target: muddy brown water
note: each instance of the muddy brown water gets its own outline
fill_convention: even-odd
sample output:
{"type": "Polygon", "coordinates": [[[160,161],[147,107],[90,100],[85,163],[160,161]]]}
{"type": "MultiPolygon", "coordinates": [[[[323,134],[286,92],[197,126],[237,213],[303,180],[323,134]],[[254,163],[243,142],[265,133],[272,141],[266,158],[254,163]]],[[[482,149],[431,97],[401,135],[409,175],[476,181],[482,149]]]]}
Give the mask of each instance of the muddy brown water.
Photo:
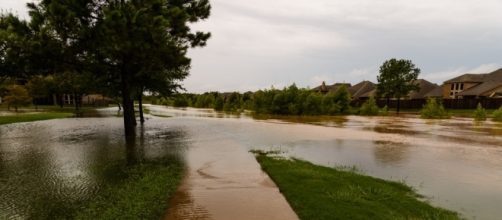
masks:
{"type": "MultiPolygon", "coordinates": [[[[169,154],[175,155],[184,160],[188,167],[188,174],[176,195],[170,203],[171,209],[166,212],[165,219],[295,219],[296,217],[268,176],[259,170],[259,166],[248,151],[252,149],[279,150],[286,156],[291,156],[328,166],[355,166],[365,174],[390,180],[403,181],[414,187],[435,205],[458,211],[470,219],[498,219],[502,214],[502,125],[489,122],[478,124],[466,119],[456,119],[441,121],[431,121],[414,118],[382,117],[303,117],[253,118],[244,114],[221,114],[209,110],[187,109],[175,109],[158,106],[148,106],[153,115],[172,116],[165,118],[150,116],[144,128],[138,131],[145,137],[141,157],[147,160],[169,154]]],[[[122,136],[122,122],[121,118],[62,119],[0,126],[0,219],[50,218],[59,210],[79,209],[80,201],[94,197],[102,184],[113,180],[99,168],[111,163],[125,163],[128,159],[122,136]]]]}

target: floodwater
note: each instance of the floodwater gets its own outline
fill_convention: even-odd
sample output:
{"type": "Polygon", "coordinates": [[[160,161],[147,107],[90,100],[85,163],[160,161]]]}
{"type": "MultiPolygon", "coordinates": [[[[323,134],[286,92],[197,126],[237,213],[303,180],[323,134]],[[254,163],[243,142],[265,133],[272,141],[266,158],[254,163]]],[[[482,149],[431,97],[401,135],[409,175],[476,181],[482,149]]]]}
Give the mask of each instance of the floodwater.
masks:
{"type": "MultiPolygon", "coordinates": [[[[190,130],[195,129],[195,134],[191,138],[198,137],[199,146],[187,152],[187,159],[191,172],[173,203],[177,204],[169,213],[182,213],[182,215],[171,215],[169,219],[195,219],[191,215],[195,213],[196,219],[211,219],[206,215],[197,216],[197,208],[206,214],[211,212],[206,209],[221,211],[216,207],[221,200],[204,187],[210,188],[218,182],[200,181],[206,176],[226,179],[246,174],[233,166],[232,160],[240,160],[243,151],[258,149],[266,151],[280,151],[284,155],[307,160],[317,164],[333,167],[355,167],[365,174],[386,179],[403,182],[414,187],[431,202],[435,205],[460,212],[465,217],[471,219],[499,219],[502,214],[500,207],[502,203],[502,124],[489,122],[475,123],[470,119],[432,120],[424,120],[413,117],[360,117],[356,116],[340,117],[291,117],[269,118],[253,118],[245,114],[236,115],[216,113],[211,110],[189,109],[176,109],[157,106],[149,106],[152,114],[172,116],[169,123],[184,125],[190,130]],[[202,163],[215,160],[218,165],[202,163]]],[[[225,211],[236,209],[232,206],[225,211]]],[[[223,187],[227,186],[223,183],[219,183],[223,187]]]]}
{"type": "Polygon", "coordinates": [[[165,219],[293,219],[297,218],[267,175],[260,171],[259,166],[248,151],[254,149],[282,151],[285,156],[291,156],[328,166],[355,166],[365,174],[386,179],[403,181],[414,187],[436,205],[457,211],[470,219],[498,219],[502,214],[502,125],[489,122],[478,124],[466,119],[431,121],[407,117],[304,117],[254,118],[244,114],[228,114],[216,113],[211,110],[175,109],[158,106],[147,106],[153,115],[167,116],[171,118],[149,116],[144,128],[138,128],[140,147],[132,156],[126,150],[122,135],[122,119],[114,117],[102,118],[62,119],[0,126],[0,219],[15,219],[64,217],[97,194],[102,185],[113,181],[113,176],[107,167],[111,164],[126,164],[132,159],[151,160],[168,155],[174,155],[187,162],[188,174],[166,213],[165,219]]]}
{"type": "Polygon", "coordinates": [[[188,145],[189,138],[186,137],[185,131],[182,127],[152,122],[145,128],[138,127],[138,133],[137,146],[127,148],[123,136],[123,122],[121,118],[114,117],[104,118],[80,118],[60,119],[27,123],[20,123],[0,126],[0,219],[71,219],[78,210],[87,202],[93,199],[104,185],[114,183],[127,166],[140,162],[156,161],[168,157],[173,159],[181,158],[188,145]]]}

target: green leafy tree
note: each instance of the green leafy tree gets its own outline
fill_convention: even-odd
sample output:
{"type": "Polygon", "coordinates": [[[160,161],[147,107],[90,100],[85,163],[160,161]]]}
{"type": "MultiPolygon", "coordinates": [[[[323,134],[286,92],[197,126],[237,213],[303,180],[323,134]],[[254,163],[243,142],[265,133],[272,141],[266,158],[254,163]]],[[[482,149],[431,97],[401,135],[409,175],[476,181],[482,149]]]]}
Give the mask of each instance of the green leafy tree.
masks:
{"type": "Polygon", "coordinates": [[[29,26],[28,22],[22,20],[11,14],[1,14],[0,17],[0,78],[12,77],[15,78],[24,78],[29,70],[30,65],[32,60],[30,56],[32,53],[32,31],[29,26]]]}
{"type": "Polygon", "coordinates": [[[502,105],[501,107],[493,112],[493,121],[502,122],[502,105]]]}
{"type": "Polygon", "coordinates": [[[343,85],[335,92],[334,97],[337,103],[340,108],[340,113],[348,113],[350,109],[351,96],[346,86],[344,85],[343,85]]]}
{"type": "Polygon", "coordinates": [[[341,111],[341,107],[338,102],[337,97],[334,92],[330,92],[325,95],[324,96],[322,100],[322,110],[324,114],[333,115],[339,114],[341,111]]]}
{"type": "Polygon", "coordinates": [[[48,56],[58,61],[53,67],[57,72],[75,72],[80,74],[84,72],[90,72],[99,77],[104,78],[105,85],[112,89],[114,94],[121,97],[123,111],[125,134],[128,139],[135,137],[135,128],[136,122],[134,110],[134,99],[142,96],[144,91],[160,91],[164,86],[168,88],[178,88],[178,82],[182,80],[187,76],[190,60],[187,56],[188,48],[204,46],[211,34],[200,32],[193,32],[190,27],[190,23],[194,23],[209,17],[210,12],[209,0],[189,0],[179,1],[157,0],[114,0],[104,1],[100,0],[88,1],[75,0],[59,1],[48,0],[29,4],[32,23],[39,37],[46,42],[53,43],[54,55],[45,49],[48,56]]]}
{"type": "Polygon", "coordinates": [[[46,77],[39,75],[31,77],[26,86],[30,96],[33,98],[33,103],[37,109],[38,103],[39,105],[38,100],[40,99],[49,97],[52,93],[54,84],[52,80],[52,77],[46,77]]]}
{"type": "Polygon", "coordinates": [[[360,114],[362,115],[371,116],[375,116],[379,114],[380,110],[378,106],[374,97],[373,96],[369,96],[371,97],[364,103],[362,105],[360,109],[360,114]]]}
{"type": "Polygon", "coordinates": [[[442,104],[443,103],[438,102],[437,99],[433,98],[429,98],[420,113],[421,113],[421,117],[427,119],[445,119],[450,117],[449,115],[442,104]]]}
{"type": "Polygon", "coordinates": [[[31,104],[32,99],[29,94],[27,89],[23,86],[19,85],[10,85],[8,88],[8,92],[7,96],[5,96],[4,100],[10,108],[11,106],[14,107],[16,112],[18,111],[18,107],[23,106],[27,106],[31,104]]]}
{"type": "Polygon", "coordinates": [[[400,99],[408,95],[412,91],[417,91],[420,89],[418,84],[414,82],[417,80],[421,70],[414,65],[411,60],[403,60],[391,59],[384,62],[380,69],[380,73],[377,78],[378,82],[377,89],[378,96],[382,97],[391,98],[397,98],[397,114],[400,110],[400,99]]]}
{"type": "Polygon", "coordinates": [[[487,119],[487,113],[485,109],[483,107],[481,103],[478,103],[477,109],[474,111],[473,116],[476,121],[486,121],[487,119]]]}
{"type": "Polygon", "coordinates": [[[304,113],[308,115],[317,115],[322,114],[322,95],[318,93],[311,93],[307,98],[304,104],[304,113]]]}
{"type": "Polygon", "coordinates": [[[224,108],[225,101],[224,100],[223,95],[219,94],[215,99],[214,108],[216,111],[222,111],[224,108]]]}

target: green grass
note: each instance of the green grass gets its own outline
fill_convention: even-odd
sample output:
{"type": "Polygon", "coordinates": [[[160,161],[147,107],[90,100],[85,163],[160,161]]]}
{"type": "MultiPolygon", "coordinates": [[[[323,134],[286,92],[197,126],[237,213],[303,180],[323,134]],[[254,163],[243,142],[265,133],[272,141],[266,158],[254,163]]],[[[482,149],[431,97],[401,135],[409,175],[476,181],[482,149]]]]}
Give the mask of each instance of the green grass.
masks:
{"type": "Polygon", "coordinates": [[[421,201],[422,197],[411,188],[401,183],[393,182],[362,175],[346,169],[336,169],[319,166],[300,160],[289,160],[271,157],[264,154],[257,154],[257,160],[277,185],[299,217],[304,220],[331,219],[446,219],[461,219],[457,213],[432,206],[426,202],[421,201]]]}
{"type": "Polygon", "coordinates": [[[40,113],[30,113],[28,114],[24,113],[12,115],[4,116],[0,116],[0,125],[15,123],[24,122],[31,122],[35,121],[46,120],[72,117],[74,113],[54,112],[42,112],[40,113]]]}
{"type": "Polygon", "coordinates": [[[96,197],[76,215],[75,219],[160,219],[165,214],[169,200],[176,190],[181,181],[184,171],[182,163],[175,159],[160,162],[138,165],[127,168],[123,173],[115,174],[121,177],[115,182],[111,183],[104,187],[96,197]]]}

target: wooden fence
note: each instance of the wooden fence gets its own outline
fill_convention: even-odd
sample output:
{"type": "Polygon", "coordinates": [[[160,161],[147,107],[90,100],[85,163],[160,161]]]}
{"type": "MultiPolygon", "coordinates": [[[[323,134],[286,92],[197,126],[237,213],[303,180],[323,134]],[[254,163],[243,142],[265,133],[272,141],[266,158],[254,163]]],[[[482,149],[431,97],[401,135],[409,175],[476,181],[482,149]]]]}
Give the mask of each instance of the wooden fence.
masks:
{"type": "MultiPolygon", "coordinates": [[[[439,101],[443,103],[443,106],[447,109],[475,109],[480,102],[484,108],[489,109],[499,109],[502,105],[502,98],[497,98],[495,99],[443,99],[439,101]]],[[[416,99],[412,100],[400,100],[400,107],[403,109],[421,109],[426,103],[426,99],[416,99]]],[[[390,108],[397,108],[397,100],[389,100],[389,102],[383,99],[381,100],[377,100],[377,105],[380,107],[388,106],[390,108]]],[[[354,100],[352,103],[353,106],[359,106],[365,101],[361,100],[354,100]]]]}

